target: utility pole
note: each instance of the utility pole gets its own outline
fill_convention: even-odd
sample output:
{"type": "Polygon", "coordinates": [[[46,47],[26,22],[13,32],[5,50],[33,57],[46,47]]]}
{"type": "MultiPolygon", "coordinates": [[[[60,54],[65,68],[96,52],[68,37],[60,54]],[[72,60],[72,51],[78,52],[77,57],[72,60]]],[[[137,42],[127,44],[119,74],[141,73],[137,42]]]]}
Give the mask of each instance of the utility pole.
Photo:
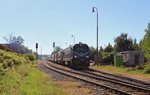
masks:
{"type": "Polygon", "coordinates": [[[70,36],[73,38],[73,42],[75,45],[75,36],[73,35],[70,36]]]}
{"type": "Polygon", "coordinates": [[[40,47],[41,51],[41,59],[40,57],[42,63],[42,47],[40,47]]]}

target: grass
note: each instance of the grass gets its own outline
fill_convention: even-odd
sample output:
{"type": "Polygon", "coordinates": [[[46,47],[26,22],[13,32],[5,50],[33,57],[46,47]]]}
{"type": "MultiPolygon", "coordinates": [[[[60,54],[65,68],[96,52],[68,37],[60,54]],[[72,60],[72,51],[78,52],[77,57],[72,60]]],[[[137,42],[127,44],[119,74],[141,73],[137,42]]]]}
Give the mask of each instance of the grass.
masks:
{"type": "Polygon", "coordinates": [[[62,89],[62,91],[68,94],[69,95],[91,95],[91,93],[92,93],[90,89],[86,88],[80,86],[80,83],[76,82],[74,82],[68,81],[70,82],[66,81],[57,81],[58,84],[61,85],[62,89]]]}
{"type": "Polygon", "coordinates": [[[53,81],[49,75],[45,73],[40,71],[37,67],[36,65],[28,64],[21,64],[20,66],[9,69],[5,72],[5,74],[0,76],[0,95],[90,95],[91,92],[92,91],[87,88],[81,87],[80,84],[81,83],[69,81],[53,81]]]}
{"type": "Polygon", "coordinates": [[[21,91],[23,92],[20,92],[24,95],[61,95],[59,94],[63,95],[62,91],[61,90],[57,84],[52,81],[50,81],[50,77],[47,75],[43,73],[36,68],[32,68],[32,72],[31,70],[32,74],[31,72],[26,79],[23,84],[22,90],[21,91]]]}
{"type": "Polygon", "coordinates": [[[33,54],[28,54],[24,55],[15,53],[13,52],[9,52],[1,50],[0,51],[0,95],[89,95],[90,91],[89,89],[82,88],[78,82],[73,82],[65,81],[67,82],[61,81],[57,82],[52,80],[51,77],[40,70],[39,70],[35,64],[31,64],[34,62],[30,62],[34,60],[34,56],[31,55],[33,54]]]}
{"type": "Polygon", "coordinates": [[[65,95],[64,91],[63,93],[60,86],[56,83],[50,80],[50,77],[42,72],[35,66],[34,66],[30,64],[23,64],[18,67],[14,68],[13,68],[9,70],[3,75],[0,78],[0,95],[65,95]]]}
{"type": "Polygon", "coordinates": [[[116,67],[109,65],[103,65],[105,66],[102,65],[100,66],[91,66],[91,68],[96,68],[94,69],[102,70],[107,72],[119,74],[127,76],[132,77],[139,79],[147,80],[150,81],[150,75],[148,74],[143,74],[145,73],[141,70],[137,70],[134,68],[130,68],[116,67]]]}

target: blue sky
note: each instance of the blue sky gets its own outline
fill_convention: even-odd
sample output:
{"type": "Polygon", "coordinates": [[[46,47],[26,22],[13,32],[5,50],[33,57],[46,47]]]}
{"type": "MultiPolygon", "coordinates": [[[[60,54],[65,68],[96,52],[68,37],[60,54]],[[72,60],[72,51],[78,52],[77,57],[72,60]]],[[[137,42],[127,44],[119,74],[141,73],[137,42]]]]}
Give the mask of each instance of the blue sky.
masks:
{"type": "Polygon", "coordinates": [[[96,47],[96,13],[92,13],[92,7],[94,6],[99,9],[99,46],[105,46],[109,43],[114,44],[113,40],[123,32],[128,33],[132,38],[136,38],[138,42],[142,39],[145,33],[144,32],[150,19],[150,11],[149,13],[150,8],[149,3],[150,5],[150,0],[0,0],[0,43],[5,43],[3,37],[8,35],[12,33],[16,36],[21,36],[25,40],[23,44],[31,49],[35,50],[35,42],[39,43],[39,48],[41,48],[44,54],[49,54],[53,51],[52,44],[54,41],[57,46],[64,48],[68,46],[73,43],[73,39],[70,35],[74,35],[76,43],[81,42],[88,44],[90,46],[96,47]]]}

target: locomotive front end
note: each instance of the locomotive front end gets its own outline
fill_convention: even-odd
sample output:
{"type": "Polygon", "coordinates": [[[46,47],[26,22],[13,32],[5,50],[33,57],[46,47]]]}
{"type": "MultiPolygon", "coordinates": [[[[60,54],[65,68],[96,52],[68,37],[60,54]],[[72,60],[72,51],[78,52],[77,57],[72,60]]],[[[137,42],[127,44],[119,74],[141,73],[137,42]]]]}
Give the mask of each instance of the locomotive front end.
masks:
{"type": "Polygon", "coordinates": [[[88,45],[80,43],[79,44],[75,44],[73,48],[73,65],[78,68],[88,68],[90,66],[89,53],[89,49],[88,45]]]}

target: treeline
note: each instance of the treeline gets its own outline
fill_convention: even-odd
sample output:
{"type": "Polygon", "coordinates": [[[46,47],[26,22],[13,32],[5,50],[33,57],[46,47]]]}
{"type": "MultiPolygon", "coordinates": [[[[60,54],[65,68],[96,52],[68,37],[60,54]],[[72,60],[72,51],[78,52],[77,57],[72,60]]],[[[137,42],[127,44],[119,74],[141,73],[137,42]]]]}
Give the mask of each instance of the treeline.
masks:
{"type": "MultiPolygon", "coordinates": [[[[109,59],[105,61],[112,62],[113,62],[113,58],[110,59],[110,56],[114,57],[113,56],[115,52],[131,51],[140,51],[141,49],[141,45],[135,41],[137,40],[135,39],[131,39],[133,38],[129,37],[127,33],[121,33],[119,36],[114,39],[114,44],[115,42],[114,46],[109,43],[108,44],[108,45],[103,48],[104,47],[100,47],[99,52],[98,52],[100,57],[104,58],[102,59],[106,58],[109,59]]],[[[93,56],[94,54],[95,56],[96,52],[95,48],[91,47],[90,46],[90,50],[93,56]]]]}
{"type": "MultiPolygon", "coordinates": [[[[103,48],[104,47],[100,47],[99,52],[98,52],[100,57],[104,60],[101,60],[106,63],[113,64],[114,60],[114,57],[113,59],[115,52],[130,51],[140,51],[144,52],[144,54],[146,61],[146,65],[142,68],[146,68],[147,69],[146,72],[150,72],[150,24],[149,22],[146,31],[145,29],[145,34],[143,38],[138,42],[140,43],[137,43],[137,41],[134,37],[134,39],[126,33],[121,33],[118,37],[114,38],[114,45],[111,45],[109,42],[107,46],[103,48]]],[[[90,47],[91,55],[91,57],[94,61],[94,56],[96,53],[96,51],[94,47],[90,47]]]]}
{"type": "Polygon", "coordinates": [[[4,41],[5,40],[7,44],[5,44],[7,47],[18,53],[24,54],[25,53],[30,53],[33,51],[27,47],[22,44],[24,44],[24,40],[21,36],[17,36],[19,37],[12,35],[14,34],[10,34],[8,37],[4,37],[4,41]]]}

